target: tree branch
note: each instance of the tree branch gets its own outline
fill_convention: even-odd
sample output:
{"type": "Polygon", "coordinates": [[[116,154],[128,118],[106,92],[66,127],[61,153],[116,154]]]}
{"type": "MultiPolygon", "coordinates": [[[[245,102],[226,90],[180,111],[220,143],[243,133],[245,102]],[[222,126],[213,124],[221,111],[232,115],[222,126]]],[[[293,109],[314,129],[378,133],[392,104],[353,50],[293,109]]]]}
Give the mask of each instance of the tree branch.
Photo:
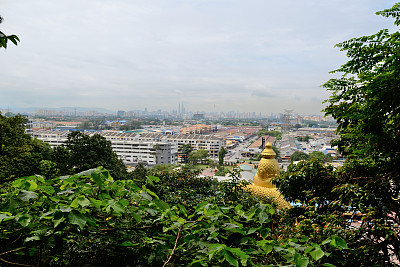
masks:
{"type": "Polygon", "coordinates": [[[10,262],[2,258],[0,258],[0,260],[8,264],[20,266],[21,266],[36,267],[33,265],[28,265],[17,263],[10,262]]]}
{"type": "Polygon", "coordinates": [[[26,248],[27,247],[22,247],[17,249],[16,249],[4,252],[0,253],[0,256],[13,252],[21,250],[26,248]]]}
{"type": "Polygon", "coordinates": [[[173,250],[172,250],[171,254],[167,260],[163,265],[163,267],[165,267],[171,259],[176,249],[177,244],[180,234],[180,233],[182,229],[183,225],[181,225],[178,232],[175,242],[173,250]]]}

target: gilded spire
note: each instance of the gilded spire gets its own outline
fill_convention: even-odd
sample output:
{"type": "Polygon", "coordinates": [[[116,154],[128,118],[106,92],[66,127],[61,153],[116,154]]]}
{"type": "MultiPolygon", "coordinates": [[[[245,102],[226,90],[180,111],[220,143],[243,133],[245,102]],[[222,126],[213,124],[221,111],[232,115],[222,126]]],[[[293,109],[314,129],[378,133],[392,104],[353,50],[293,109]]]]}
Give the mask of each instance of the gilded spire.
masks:
{"type": "Polygon", "coordinates": [[[265,147],[266,148],[262,151],[261,155],[263,159],[273,159],[276,155],[276,154],[272,148],[272,145],[268,142],[265,147]]]}
{"type": "Polygon", "coordinates": [[[267,143],[264,150],[263,150],[261,154],[262,158],[259,163],[258,168],[257,174],[254,176],[253,181],[255,185],[270,188],[276,188],[276,186],[271,183],[271,179],[274,177],[278,176],[280,174],[280,170],[279,165],[275,158],[274,158],[277,154],[273,151],[271,143],[267,143]]]}
{"type": "Polygon", "coordinates": [[[275,158],[276,154],[273,150],[271,144],[267,143],[264,149],[261,154],[262,158],[259,163],[257,173],[253,179],[253,184],[246,186],[246,189],[251,191],[255,195],[271,197],[275,203],[277,203],[279,209],[286,209],[291,207],[289,203],[285,200],[274,184],[271,183],[271,179],[279,175],[280,171],[279,165],[275,158]]]}

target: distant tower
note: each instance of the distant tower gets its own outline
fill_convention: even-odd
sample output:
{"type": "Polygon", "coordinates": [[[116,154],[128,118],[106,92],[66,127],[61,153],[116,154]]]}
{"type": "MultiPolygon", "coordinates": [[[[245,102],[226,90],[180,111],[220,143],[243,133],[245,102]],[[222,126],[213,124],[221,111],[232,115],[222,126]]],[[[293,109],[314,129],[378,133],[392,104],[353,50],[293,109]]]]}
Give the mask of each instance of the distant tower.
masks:
{"type": "Polygon", "coordinates": [[[179,103],[178,111],[178,115],[181,115],[181,104],[179,103]]]}
{"type": "Polygon", "coordinates": [[[291,115],[293,112],[293,110],[286,110],[285,108],[284,112],[285,111],[283,124],[282,131],[287,132],[291,131],[290,130],[290,125],[291,115]]]}

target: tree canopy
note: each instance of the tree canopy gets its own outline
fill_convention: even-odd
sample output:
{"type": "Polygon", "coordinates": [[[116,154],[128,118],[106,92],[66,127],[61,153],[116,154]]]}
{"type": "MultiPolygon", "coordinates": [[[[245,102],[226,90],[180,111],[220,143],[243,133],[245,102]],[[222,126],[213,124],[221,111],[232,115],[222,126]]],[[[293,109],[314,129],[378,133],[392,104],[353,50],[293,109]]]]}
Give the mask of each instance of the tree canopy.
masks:
{"type": "MultiPolygon", "coordinates": [[[[363,247],[364,258],[357,259],[363,264],[368,261],[371,266],[394,265],[393,259],[400,260],[400,204],[399,200],[400,182],[400,51],[400,31],[392,33],[384,29],[375,34],[351,39],[337,45],[342,51],[346,51],[349,60],[333,73],[342,73],[341,77],[329,80],[323,86],[332,93],[327,102],[325,113],[337,120],[338,126],[336,131],[338,138],[330,143],[338,148],[339,152],[348,158],[344,166],[333,171],[331,167],[325,167],[317,161],[301,162],[296,165],[291,165],[285,173],[275,181],[288,199],[299,199],[306,207],[296,219],[305,218],[316,225],[328,219],[340,221],[342,232],[349,236],[346,241],[359,242],[355,249],[363,247]],[[350,228],[349,223],[345,221],[346,215],[362,221],[356,230],[350,228]]],[[[376,14],[395,18],[395,25],[400,26],[400,4],[398,3],[391,8],[376,14]]],[[[319,158],[320,154],[314,153],[313,157],[319,158]]]]}
{"type": "Polygon", "coordinates": [[[199,150],[193,151],[189,154],[188,158],[189,160],[192,164],[197,164],[200,160],[201,162],[205,160],[209,157],[209,153],[208,150],[200,149],[199,150]]]}
{"type": "Polygon", "coordinates": [[[20,115],[9,117],[3,116],[0,112],[0,181],[12,180],[15,178],[29,175],[40,174],[41,172],[39,167],[42,160],[49,160],[51,149],[49,145],[37,139],[33,139],[25,132],[27,120],[24,116],[20,115]]]}
{"type": "Polygon", "coordinates": [[[182,162],[185,163],[189,162],[188,161],[189,154],[193,151],[193,147],[189,144],[184,144],[179,147],[179,154],[180,154],[182,158],[182,162]]]}
{"type": "Polygon", "coordinates": [[[78,172],[101,166],[108,169],[115,179],[124,179],[126,174],[126,167],[113,150],[110,142],[100,135],[96,134],[90,136],[78,131],[74,131],[69,134],[65,145],[69,152],[69,165],[73,168],[74,172],[78,172]]]}
{"type": "Polygon", "coordinates": [[[324,154],[323,152],[319,151],[314,151],[309,154],[311,160],[312,159],[316,159],[322,162],[331,162],[332,160],[332,156],[329,154],[324,154]]]}
{"type": "Polygon", "coordinates": [[[269,131],[266,129],[262,129],[258,131],[257,135],[260,137],[266,135],[267,135],[271,136],[276,137],[277,140],[281,140],[282,138],[282,133],[278,131],[269,131]]]}
{"type": "Polygon", "coordinates": [[[224,162],[224,158],[227,153],[227,152],[224,147],[221,147],[221,148],[218,154],[219,161],[219,165],[221,165],[222,166],[224,162]]]}
{"type": "MultiPolygon", "coordinates": [[[[332,73],[342,73],[342,77],[330,80],[322,86],[333,93],[326,102],[330,105],[325,109],[326,115],[330,115],[337,120],[338,125],[337,132],[339,138],[333,142],[344,156],[352,158],[370,158],[383,164],[392,177],[400,175],[400,66],[400,32],[389,33],[386,28],[373,35],[354,38],[336,45],[342,51],[346,51],[350,60],[332,73]]],[[[395,18],[395,25],[399,26],[399,19],[400,5],[396,4],[391,8],[376,13],[380,15],[395,18]]]]}
{"type": "Polygon", "coordinates": [[[295,151],[291,156],[290,158],[292,162],[295,161],[306,160],[310,159],[310,157],[307,153],[300,151],[295,151]]]}
{"type": "MultiPolygon", "coordinates": [[[[400,224],[400,204],[399,200],[400,184],[400,31],[391,33],[385,28],[375,34],[351,39],[336,45],[341,51],[345,51],[350,60],[332,73],[342,73],[341,78],[331,79],[322,86],[333,93],[327,101],[328,105],[325,110],[326,114],[336,119],[338,124],[337,133],[340,137],[331,143],[337,146],[340,153],[350,159],[346,167],[347,172],[342,176],[348,183],[340,185],[336,190],[341,194],[343,202],[348,205],[358,203],[360,211],[368,215],[363,218],[369,221],[373,221],[374,228],[369,228],[365,231],[377,237],[374,241],[377,246],[391,246],[398,260],[400,256],[400,232],[398,228],[400,224]],[[380,243],[379,238],[385,241],[380,243]]],[[[400,3],[396,3],[392,8],[377,12],[377,15],[394,18],[396,27],[400,25],[400,3]]]]}

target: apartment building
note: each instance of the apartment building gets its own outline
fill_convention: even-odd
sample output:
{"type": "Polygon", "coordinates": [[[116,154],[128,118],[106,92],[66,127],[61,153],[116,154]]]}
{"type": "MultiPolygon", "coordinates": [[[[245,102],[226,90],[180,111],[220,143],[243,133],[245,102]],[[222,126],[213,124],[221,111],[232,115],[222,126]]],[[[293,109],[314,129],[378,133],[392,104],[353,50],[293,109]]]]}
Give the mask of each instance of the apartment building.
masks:
{"type": "MultiPolygon", "coordinates": [[[[125,164],[133,164],[142,163],[149,166],[153,166],[157,164],[177,164],[178,160],[178,150],[174,148],[170,143],[163,141],[156,141],[152,140],[148,141],[142,141],[138,139],[139,135],[134,133],[122,133],[114,131],[92,132],[87,131],[84,133],[90,136],[95,134],[99,134],[111,142],[112,147],[116,154],[122,159],[125,164]]],[[[36,130],[38,131],[33,131],[33,137],[48,143],[53,147],[56,147],[65,143],[67,139],[68,131],[36,130]]]]}
{"type": "Polygon", "coordinates": [[[214,158],[218,157],[218,154],[222,146],[222,139],[209,135],[199,135],[193,134],[187,135],[183,134],[173,135],[165,135],[157,133],[147,133],[139,135],[138,139],[142,141],[165,141],[171,144],[177,150],[181,145],[188,144],[192,146],[193,150],[197,150],[201,149],[208,150],[210,157],[214,158]]]}

